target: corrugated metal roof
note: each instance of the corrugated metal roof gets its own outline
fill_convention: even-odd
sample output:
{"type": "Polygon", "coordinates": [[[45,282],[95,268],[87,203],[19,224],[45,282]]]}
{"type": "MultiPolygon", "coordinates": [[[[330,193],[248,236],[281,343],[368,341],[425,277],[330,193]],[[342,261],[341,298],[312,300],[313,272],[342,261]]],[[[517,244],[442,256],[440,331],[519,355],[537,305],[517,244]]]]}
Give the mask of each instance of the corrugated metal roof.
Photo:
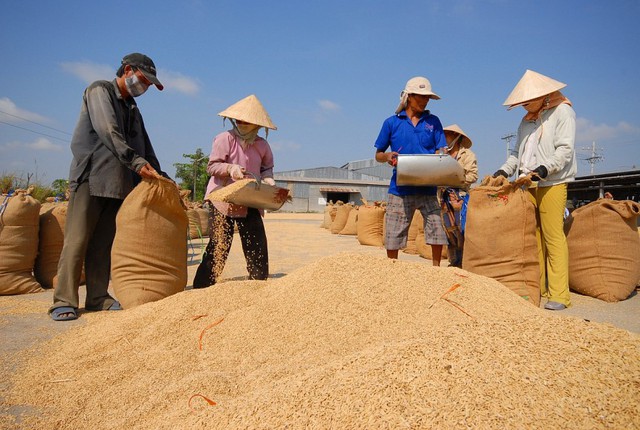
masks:
{"type": "Polygon", "coordinates": [[[334,187],[321,187],[319,188],[320,192],[333,192],[352,193],[360,193],[360,190],[355,188],[334,187]]]}

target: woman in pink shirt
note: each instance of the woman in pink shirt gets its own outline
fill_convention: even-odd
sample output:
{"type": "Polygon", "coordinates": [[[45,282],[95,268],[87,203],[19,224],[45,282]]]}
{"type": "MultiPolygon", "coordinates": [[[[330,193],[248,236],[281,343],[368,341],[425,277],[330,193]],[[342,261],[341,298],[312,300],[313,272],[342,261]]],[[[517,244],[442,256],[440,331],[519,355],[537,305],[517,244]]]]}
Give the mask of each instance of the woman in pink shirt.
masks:
{"type": "MultiPolygon", "coordinates": [[[[276,185],[273,176],[273,155],[268,142],[257,134],[260,128],[264,127],[268,135],[268,129],[277,129],[264,108],[255,95],[250,95],[221,112],[217,115],[230,119],[232,129],[221,133],[215,137],[207,168],[210,177],[206,194],[230,184],[247,176],[256,178],[270,185],[276,185]]],[[[259,209],[216,201],[210,210],[209,219],[210,226],[209,241],[193,282],[193,288],[206,288],[216,283],[216,278],[221,275],[232,244],[234,227],[238,229],[250,279],[265,280],[269,275],[267,239],[262,218],[264,212],[259,209]]]]}

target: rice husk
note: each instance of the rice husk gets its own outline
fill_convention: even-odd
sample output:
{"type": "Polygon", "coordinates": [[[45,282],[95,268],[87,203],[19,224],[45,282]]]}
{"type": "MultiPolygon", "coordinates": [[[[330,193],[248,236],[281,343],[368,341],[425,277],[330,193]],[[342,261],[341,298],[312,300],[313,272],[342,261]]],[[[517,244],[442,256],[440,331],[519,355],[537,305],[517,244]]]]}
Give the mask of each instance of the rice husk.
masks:
{"type": "Polygon", "coordinates": [[[640,337],[612,326],[544,313],[497,281],[456,268],[446,268],[355,253],[340,253],[305,266],[283,277],[264,281],[228,281],[207,289],[187,291],[128,310],[84,315],[88,324],[66,332],[43,347],[15,374],[8,404],[34,408],[43,416],[24,416],[18,428],[166,429],[181,428],[443,428],[635,428],[640,426],[640,337]]]}

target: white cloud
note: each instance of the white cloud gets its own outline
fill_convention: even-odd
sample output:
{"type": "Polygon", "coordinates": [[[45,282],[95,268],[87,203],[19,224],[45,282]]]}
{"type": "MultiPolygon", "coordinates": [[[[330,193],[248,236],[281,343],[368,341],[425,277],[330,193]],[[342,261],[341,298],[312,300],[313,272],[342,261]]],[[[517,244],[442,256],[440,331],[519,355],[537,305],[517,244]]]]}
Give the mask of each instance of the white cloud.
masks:
{"type": "Polygon", "coordinates": [[[640,135],[640,128],[628,123],[621,121],[614,125],[603,124],[596,124],[589,120],[584,118],[576,118],[576,141],[580,143],[587,143],[605,141],[627,136],[640,135]]]}
{"type": "Polygon", "coordinates": [[[64,149],[62,145],[55,144],[48,139],[44,138],[39,138],[34,141],[30,142],[26,142],[14,141],[5,143],[0,145],[0,152],[18,152],[27,150],[38,151],[48,151],[59,152],[64,149]]]}
{"type": "Polygon", "coordinates": [[[318,104],[324,111],[339,111],[341,108],[338,104],[329,100],[320,100],[319,99],[318,104]]]}
{"type": "Polygon", "coordinates": [[[37,122],[45,122],[49,123],[52,121],[43,116],[20,108],[9,98],[4,97],[0,99],[0,114],[4,113],[8,115],[2,115],[3,121],[11,123],[18,123],[24,121],[22,120],[37,122]]]}
{"type": "Polygon", "coordinates": [[[110,80],[115,77],[117,69],[112,66],[103,65],[85,61],[81,61],[77,62],[65,62],[60,64],[63,70],[79,78],[87,84],[89,84],[97,80],[110,80]]]}
{"type": "MultiPolygon", "coordinates": [[[[63,70],[79,78],[87,84],[89,84],[97,80],[112,80],[115,76],[117,71],[117,67],[98,64],[86,61],[80,61],[76,62],[65,62],[60,64],[63,70]]],[[[198,93],[200,89],[200,85],[196,79],[179,73],[163,69],[158,69],[158,77],[166,89],[189,95],[194,95],[198,93]]]]}
{"type": "Polygon", "coordinates": [[[43,151],[54,151],[58,152],[63,150],[63,146],[56,144],[45,138],[38,138],[37,140],[31,143],[26,144],[25,146],[30,149],[34,150],[43,151]]]}
{"type": "Polygon", "coordinates": [[[196,79],[183,75],[177,72],[173,72],[161,69],[158,72],[159,79],[167,90],[172,90],[189,95],[196,95],[200,90],[200,86],[196,79]]]}

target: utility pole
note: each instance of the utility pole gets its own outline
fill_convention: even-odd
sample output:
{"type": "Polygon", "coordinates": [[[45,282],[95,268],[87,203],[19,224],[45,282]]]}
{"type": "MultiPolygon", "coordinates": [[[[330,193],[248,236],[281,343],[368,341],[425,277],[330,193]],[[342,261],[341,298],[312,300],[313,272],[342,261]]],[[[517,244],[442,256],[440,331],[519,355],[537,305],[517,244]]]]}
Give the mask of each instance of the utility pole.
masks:
{"type": "Polygon", "coordinates": [[[508,159],[511,154],[511,149],[510,151],[511,144],[511,140],[516,137],[516,134],[514,133],[509,133],[500,138],[506,141],[506,155],[508,159]]]}
{"type": "Polygon", "coordinates": [[[586,161],[591,165],[590,170],[590,174],[593,175],[594,173],[594,169],[595,163],[602,161],[605,158],[599,154],[602,150],[600,148],[596,148],[596,144],[594,140],[591,147],[584,147],[580,149],[583,151],[590,151],[590,156],[583,158],[586,161]]]}

